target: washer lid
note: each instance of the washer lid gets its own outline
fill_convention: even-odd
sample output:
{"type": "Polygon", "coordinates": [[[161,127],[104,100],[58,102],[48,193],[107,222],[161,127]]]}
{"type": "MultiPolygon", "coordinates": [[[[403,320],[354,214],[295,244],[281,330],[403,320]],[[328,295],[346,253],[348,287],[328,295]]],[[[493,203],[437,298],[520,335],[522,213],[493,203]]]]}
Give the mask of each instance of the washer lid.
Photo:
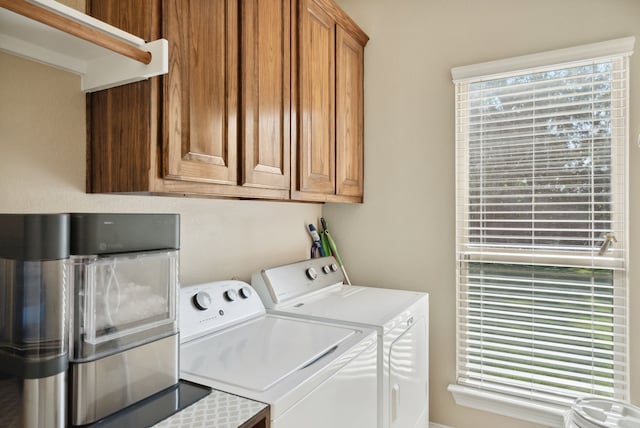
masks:
{"type": "Polygon", "coordinates": [[[289,304],[275,306],[275,310],[318,319],[329,319],[381,327],[385,325],[426,295],[422,293],[400,290],[394,290],[357,286],[344,286],[340,285],[299,299],[289,304]]]}
{"type": "Polygon", "coordinates": [[[346,327],[320,324],[300,319],[299,320],[267,315],[187,343],[181,346],[181,372],[259,392],[267,390],[294,372],[309,365],[320,358],[334,351],[339,344],[355,334],[356,330],[346,327]]]}

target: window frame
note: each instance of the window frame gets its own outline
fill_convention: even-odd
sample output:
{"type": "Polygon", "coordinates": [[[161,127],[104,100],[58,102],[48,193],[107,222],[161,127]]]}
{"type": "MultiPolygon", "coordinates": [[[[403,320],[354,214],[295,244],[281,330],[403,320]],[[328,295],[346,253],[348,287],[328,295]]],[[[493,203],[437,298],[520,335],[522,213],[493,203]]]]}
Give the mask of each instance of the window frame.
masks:
{"type": "MultiPolygon", "coordinates": [[[[614,40],[484,63],[454,68],[451,71],[455,88],[456,111],[461,89],[471,81],[483,79],[492,79],[541,70],[545,67],[555,68],[585,61],[596,61],[607,58],[628,56],[632,53],[635,41],[634,36],[614,40]]],[[[550,403],[487,390],[456,383],[449,386],[449,390],[452,394],[457,404],[551,426],[561,426],[567,407],[550,403]]],[[[622,215],[625,227],[622,239],[624,244],[624,261],[621,267],[619,262],[612,261],[611,266],[615,275],[614,283],[621,280],[628,285],[629,227],[629,193],[628,189],[629,163],[629,76],[627,76],[624,117],[611,120],[623,120],[624,131],[622,146],[626,151],[620,155],[624,160],[622,215]]],[[[468,220],[469,171],[458,168],[459,161],[457,157],[460,149],[459,135],[468,129],[469,123],[456,114],[455,134],[456,150],[456,261],[460,246],[468,242],[460,232],[468,220]]],[[[456,379],[458,376],[461,338],[460,313],[463,309],[460,303],[460,280],[463,267],[461,262],[456,262],[456,379]]],[[[627,313],[625,326],[626,390],[625,395],[629,397],[629,318],[628,314],[629,298],[629,285],[623,287],[625,305],[627,313]]],[[[557,265],[557,256],[551,251],[547,254],[540,252],[539,261],[554,260],[553,265],[557,265]]],[[[509,258],[509,251],[501,251],[505,257],[509,258]]],[[[619,187],[621,183],[612,183],[612,188],[619,187]]],[[[512,255],[513,259],[518,259],[517,250],[512,255]]],[[[607,268],[606,261],[597,267],[607,268]]],[[[621,291],[614,287],[614,295],[621,291]]],[[[616,159],[616,155],[612,153],[612,159],[616,159]]],[[[617,149],[612,143],[612,150],[617,149]]],[[[627,62],[626,69],[630,68],[627,62]]]]}

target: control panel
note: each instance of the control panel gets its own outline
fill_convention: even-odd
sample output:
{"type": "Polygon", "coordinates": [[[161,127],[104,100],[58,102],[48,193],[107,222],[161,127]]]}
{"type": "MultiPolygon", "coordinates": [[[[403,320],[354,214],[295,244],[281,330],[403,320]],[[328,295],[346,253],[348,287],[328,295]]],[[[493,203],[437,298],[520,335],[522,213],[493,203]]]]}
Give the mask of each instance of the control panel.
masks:
{"type": "Polygon", "coordinates": [[[180,288],[180,334],[182,343],[206,333],[214,332],[228,326],[265,313],[265,308],[258,295],[249,284],[241,281],[229,280],[208,283],[180,288]]]}
{"type": "Polygon", "coordinates": [[[299,296],[337,284],[342,284],[345,278],[334,257],[321,257],[266,269],[252,276],[252,285],[262,299],[267,308],[272,308],[277,305],[286,302],[299,296]]]}

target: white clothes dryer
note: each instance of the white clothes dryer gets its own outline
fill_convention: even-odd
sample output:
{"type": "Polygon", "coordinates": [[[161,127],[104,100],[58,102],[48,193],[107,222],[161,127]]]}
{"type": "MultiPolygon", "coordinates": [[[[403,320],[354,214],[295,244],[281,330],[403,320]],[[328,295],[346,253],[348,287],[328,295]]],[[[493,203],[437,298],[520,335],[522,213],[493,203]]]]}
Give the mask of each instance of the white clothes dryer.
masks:
{"type": "Polygon", "coordinates": [[[377,417],[376,376],[376,333],[370,329],[268,314],[258,296],[248,284],[238,281],[219,281],[182,288],[180,292],[180,373],[182,378],[233,394],[270,404],[271,428],[346,428],[375,426],[377,417]]]}
{"type": "Polygon", "coordinates": [[[354,327],[376,329],[378,337],[378,428],[427,428],[429,423],[428,360],[428,294],[416,292],[347,285],[343,284],[344,276],[333,257],[323,257],[265,269],[252,276],[252,284],[267,308],[268,313],[319,321],[331,321],[354,327]]]}

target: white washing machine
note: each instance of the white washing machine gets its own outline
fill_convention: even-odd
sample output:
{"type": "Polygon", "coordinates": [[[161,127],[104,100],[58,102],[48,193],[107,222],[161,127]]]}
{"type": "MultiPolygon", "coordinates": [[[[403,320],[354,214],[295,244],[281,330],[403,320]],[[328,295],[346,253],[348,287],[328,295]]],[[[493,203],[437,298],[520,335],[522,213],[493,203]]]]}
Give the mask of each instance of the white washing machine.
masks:
{"type": "Polygon", "coordinates": [[[375,426],[377,417],[376,376],[376,333],[370,329],[301,319],[266,313],[260,298],[248,284],[238,281],[221,281],[182,288],[180,292],[180,373],[182,378],[233,394],[270,404],[271,428],[346,428],[375,426]]]}
{"type": "Polygon", "coordinates": [[[314,320],[332,321],[359,328],[374,328],[378,335],[378,428],[427,428],[429,423],[428,362],[428,294],[424,293],[357,286],[343,285],[344,276],[333,257],[323,257],[266,269],[253,275],[252,284],[262,299],[269,313],[314,320]]]}

